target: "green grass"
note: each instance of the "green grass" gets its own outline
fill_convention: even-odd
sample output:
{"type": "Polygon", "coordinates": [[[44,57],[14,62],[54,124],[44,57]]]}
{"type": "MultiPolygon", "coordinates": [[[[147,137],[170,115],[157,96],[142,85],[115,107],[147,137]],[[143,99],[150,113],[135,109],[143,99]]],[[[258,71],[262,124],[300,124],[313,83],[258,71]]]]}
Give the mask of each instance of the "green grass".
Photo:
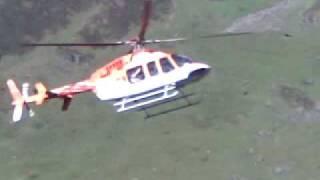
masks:
{"type": "MultiPolygon", "coordinates": [[[[279,86],[284,84],[301,89],[315,101],[320,99],[319,62],[320,55],[318,29],[314,29],[297,33],[291,38],[283,37],[276,33],[267,33],[249,36],[188,42],[173,46],[176,51],[204,61],[213,67],[212,73],[201,81],[186,88],[186,92],[197,92],[196,98],[202,99],[201,104],[164,115],[145,120],[142,113],[116,113],[110,105],[98,102],[93,95],[87,94],[76,97],[68,112],[60,112],[61,101],[53,101],[40,108],[36,108],[37,116],[32,120],[13,125],[8,123],[10,117],[6,111],[0,113],[1,124],[0,131],[0,173],[3,178],[16,180],[55,179],[126,179],[153,180],[161,179],[188,180],[231,179],[284,180],[317,179],[319,175],[319,122],[289,121],[288,116],[294,112],[279,95],[279,86]],[[314,79],[314,85],[302,85],[304,79],[314,79]],[[283,173],[275,173],[277,167],[285,168],[283,173]]],[[[270,5],[270,1],[205,1],[197,3],[182,0],[176,2],[176,10],[172,19],[153,22],[148,35],[152,37],[167,37],[176,33],[183,35],[202,34],[220,31],[234,18],[270,5]],[[243,11],[239,11],[239,6],[244,7],[243,11]],[[192,28],[193,23],[200,23],[192,28]]],[[[51,87],[87,76],[90,70],[101,65],[107,59],[118,56],[123,49],[92,50],[96,56],[97,62],[93,62],[90,67],[71,65],[63,68],[70,70],[68,74],[63,74],[57,67],[60,61],[53,62],[57,57],[55,50],[41,48],[22,56],[11,56],[4,59],[1,66],[1,79],[15,75],[17,79],[26,79],[34,82],[39,78],[46,79],[51,87]],[[16,66],[10,67],[12,61],[25,60],[16,66]]],[[[79,28],[76,22],[54,36],[50,35],[49,39],[65,39],[79,28]]]]}

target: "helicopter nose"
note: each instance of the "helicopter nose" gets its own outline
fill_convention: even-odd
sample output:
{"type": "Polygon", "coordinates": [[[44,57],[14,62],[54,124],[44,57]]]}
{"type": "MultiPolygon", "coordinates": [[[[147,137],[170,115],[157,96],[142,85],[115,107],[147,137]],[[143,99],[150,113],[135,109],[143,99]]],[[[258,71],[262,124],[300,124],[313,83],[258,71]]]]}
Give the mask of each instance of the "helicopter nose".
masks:
{"type": "Polygon", "coordinates": [[[208,64],[202,63],[198,63],[197,62],[199,69],[204,70],[209,72],[211,68],[208,64]]]}
{"type": "Polygon", "coordinates": [[[207,64],[203,63],[195,63],[195,68],[194,72],[199,73],[199,75],[205,75],[210,72],[211,67],[207,64]]]}
{"type": "Polygon", "coordinates": [[[188,79],[192,81],[194,81],[199,80],[207,75],[210,71],[211,67],[209,65],[202,63],[195,63],[194,65],[195,69],[191,72],[188,79]]]}

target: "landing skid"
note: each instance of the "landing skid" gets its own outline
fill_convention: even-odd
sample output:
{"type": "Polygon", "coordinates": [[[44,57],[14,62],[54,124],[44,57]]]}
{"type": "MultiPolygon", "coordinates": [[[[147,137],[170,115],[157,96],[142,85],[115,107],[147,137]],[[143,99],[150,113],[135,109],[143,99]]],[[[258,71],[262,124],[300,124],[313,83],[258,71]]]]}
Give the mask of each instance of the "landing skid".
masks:
{"type": "Polygon", "coordinates": [[[157,88],[148,92],[141,94],[131,96],[123,98],[113,104],[114,106],[118,108],[116,112],[121,112],[126,111],[140,109],[151,105],[155,103],[170,99],[178,95],[179,91],[176,90],[176,86],[174,84],[170,84],[159,88],[157,88]]]}
{"type": "Polygon", "coordinates": [[[145,93],[132,96],[123,98],[117,101],[113,104],[117,109],[117,112],[132,111],[144,111],[145,113],[145,119],[163,114],[169,113],[177,110],[181,109],[198,104],[201,102],[199,101],[195,102],[191,102],[188,98],[194,95],[193,93],[187,94],[186,94],[181,90],[183,89],[176,89],[176,88],[175,84],[170,84],[150,91],[145,93]],[[164,104],[175,101],[179,100],[180,99],[184,99],[186,103],[185,105],[182,105],[178,107],[155,113],[149,114],[148,110],[161,105],[164,104]]]}

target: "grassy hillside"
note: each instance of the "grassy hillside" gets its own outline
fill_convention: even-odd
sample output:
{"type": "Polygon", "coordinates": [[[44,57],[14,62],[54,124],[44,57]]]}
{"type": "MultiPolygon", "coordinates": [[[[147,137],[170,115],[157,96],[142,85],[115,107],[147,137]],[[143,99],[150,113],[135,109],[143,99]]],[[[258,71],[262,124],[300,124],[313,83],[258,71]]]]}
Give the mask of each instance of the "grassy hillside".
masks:
{"type": "MultiPolygon", "coordinates": [[[[92,94],[81,95],[75,99],[69,112],[60,112],[61,101],[53,101],[40,108],[35,108],[37,115],[32,120],[10,125],[10,100],[4,87],[5,78],[13,77],[20,82],[26,81],[33,82],[40,80],[44,81],[51,87],[78,80],[89,75],[91,71],[127,50],[123,48],[97,49],[74,49],[84,57],[80,62],[71,62],[68,55],[71,50],[64,51],[54,48],[40,48],[29,50],[21,54],[10,54],[2,56],[0,64],[1,107],[0,116],[0,148],[1,156],[0,173],[2,178],[34,180],[41,179],[113,179],[146,180],[156,179],[192,180],[196,179],[249,180],[257,179],[262,180],[278,179],[285,180],[319,179],[319,165],[320,108],[319,104],[320,94],[320,75],[319,28],[317,24],[317,1],[300,1],[296,0],[298,4],[287,9],[284,15],[278,16],[284,19],[283,30],[292,33],[293,37],[286,37],[277,32],[267,32],[246,36],[195,41],[177,44],[160,46],[205,61],[213,67],[211,74],[203,80],[186,88],[186,92],[196,92],[194,99],[201,100],[199,105],[177,111],[145,120],[143,113],[116,113],[111,105],[99,102],[92,94]],[[305,21],[308,16],[312,16],[312,21],[305,21]]],[[[219,1],[211,0],[199,2],[188,0],[174,0],[170,9],[164,8],[169,4],[160,4],[156,6],[160,11],[159,17],[153,20],[148,33],[148,37],[165,37],[204,34],[223,31],[240,18],[271,7],[281,1],[254,0],[241,0],[237,1],[225,0],[219,1]]],[[[71,14],[68,23],[54,33],[47,33],[40,41],[75,41],[83,39],[83,30],[90,25],[92,19],[99,19],[105,10],[112,7],[112,3],[101,3],[105,6],[90,6],[85,10],[71,14]]],[[[135,34],[138,26],[134,24],[126,24],[129,32],[112,37],[113,32],[119,32],[113,28],[122,26],[108,24],[101,34],[110,34],[106,39],[125,38],[135,34]]],[[[184,103],[180,101],[160,108],[168,108],[184,103]]],[[[101,21],[95,20],[92,26],[101,26],[101,21]]],[[[138,19],[139,13],[133,13],[138,19]]]]}

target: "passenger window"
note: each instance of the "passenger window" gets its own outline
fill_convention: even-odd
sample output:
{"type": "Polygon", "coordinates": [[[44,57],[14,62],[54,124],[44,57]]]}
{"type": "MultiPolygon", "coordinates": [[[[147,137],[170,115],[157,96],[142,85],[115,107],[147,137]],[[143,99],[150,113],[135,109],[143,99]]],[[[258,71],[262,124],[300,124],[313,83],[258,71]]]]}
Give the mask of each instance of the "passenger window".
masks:
{"type": "Polygon", "coordinates": [[[149,62],[147,65],[148,70],[150,74],[150,76],[154,76],[158,74],[158,70],[156,66],[155,62],[149,62]]]}
{"type": "Polygon", "coordinates": [[[145,79],[145,76],[143,71],[142,66],[139,66],[132,68],[128,70],[127,69],[127,74],[129,82],[134,83],[141,81],[145,79]]]}
{"type": "Polygon", "coordinates": [[[185,64],[187,63],[191,63],[192,61],[191,62],[190,58],[184,56],[173,54],[172,53],[172,58],[176,63],[179,67],[181,67],[185,64]]]}
{"type": "Polygon", "coordinates": [[[162,68],[163,72],[167,73],[168,72],[172,71],[174,68],[174,66],[170,63],[169,59],[165,57],[166,58],[161,58],[160,60],[160,64],[162,68]]]}

